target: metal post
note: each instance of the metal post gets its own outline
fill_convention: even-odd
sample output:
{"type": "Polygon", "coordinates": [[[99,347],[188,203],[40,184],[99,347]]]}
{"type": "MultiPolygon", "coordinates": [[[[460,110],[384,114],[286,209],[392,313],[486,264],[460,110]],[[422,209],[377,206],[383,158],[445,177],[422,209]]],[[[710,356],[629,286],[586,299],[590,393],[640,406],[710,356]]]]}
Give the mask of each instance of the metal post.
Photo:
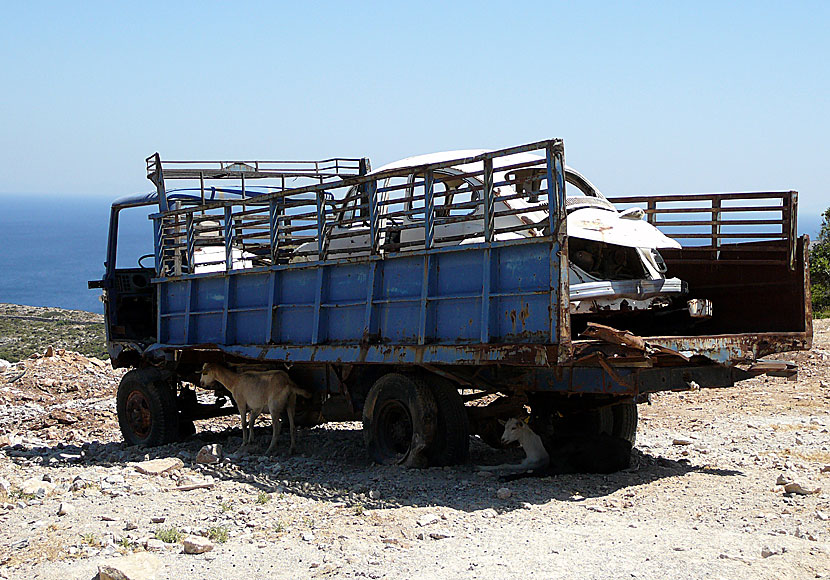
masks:
{"type": "Polygon", "coordinates": [[[271,259],[272,266],[277,264],[277,257],[279,249],[279,231],[280,213],[277,199],[271,199],[269,206],[269,235],[271,259]]]}
{"type": "Polygon", "coordinates": [[[493,187],[493,162],[492,158],[486,158],[484,161],[483,188],[484,240],[488,243],[493,242],[494,218],[493,212],[494,208],[494,203],[493,198],[494,194],[493,187]]]}
{"type": "Polygon", "coordinates": [[[194,216],[192,212],[188,212],[186,215],[186,251],[187,269],[188,273],[195,273],[195,263],[194,259],[195,253],[195,237],[194,216]]]}
{"type": "Polygon", "coordinates": [[[225,259],[225,266],[227,272],[233,269],[233,223],[232,206],[226,205],[224,208],[224,213],[225,259]]]}
{"type": "MultiPolygon", "coordinates": [[[[162,234],[163,230],[162,217],[153,217],[154,243],[155,259],[156,277],[162,277],[163,273],[163,236],[162,234]]],[[[113,261],[112,268],[116,267],[113,261]]]]}
{"type": "Polygon", "coordinates": [[[427,250],[432,248],[434,235],[434,175],[431,170],[427,170],[424,175],[425,214],[425,247],[427,250]]]}
{"type": "Polygon", "coordinates": [[[379,247],[379,212],[377,194],[377,180],[366,181],[366,191],[368,198],[370,223],[371,247],[371,255],[377,255],[379,247]]]}
{"type": "Polygon", "coordinates": [[[320,190],[316,190],[317,214],[317,234],[318,254],[318,258],[320,261],[324,260],[326,249],[324,241],[325,225],[325,216],[324,191],[320,190]]]}

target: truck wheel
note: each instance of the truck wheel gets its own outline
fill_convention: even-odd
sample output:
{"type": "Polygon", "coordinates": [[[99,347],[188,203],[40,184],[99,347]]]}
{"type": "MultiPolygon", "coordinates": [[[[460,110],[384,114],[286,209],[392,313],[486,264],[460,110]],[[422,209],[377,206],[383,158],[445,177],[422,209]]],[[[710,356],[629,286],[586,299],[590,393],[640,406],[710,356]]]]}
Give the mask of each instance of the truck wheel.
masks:
{"type": "MultiPolygon", "coordinates": [[[[298,396],[296,400],[295,422],[298,427],[313,427],[322,424],[324,421],[322,410],[323,406],[323,392],[313,392],[311,398],[307,399],[298,396]]],[[[287,420],[287,413],[283,415],[287,420]]]]}
{"type": "Polygon", "coordinates": [[[604,434],[612,434],[614,427],[614,416],[611,407],[601,407],[593,409],[571,413],[565,415],[555,422],[554,427],[554,433],[558,432],[569,435],[579,435],[594,436],[604,434]]]}
{"type": "Polygon", "coordinates": [[[157,446],[176,441],[179,436],[179,420],[175,397],[172,387],[162,372],[154,368],[130,370],[122,379],[117,392],[117,412],[120,430],[126,442],[131,445],[157,446]]]}
{"type": "Polygon", "coordinates": [[[453,384],[443,379],[436,377],[430,377],[427,383],[435,400],[437,409],[437,421],[435,437],[431,445],[427,449],[427,455],[430,466],[441,466],[462,464],[467,461],[469,450],[469,441],[470,429],[467,413],[462,398],[453,384]]]}
{"type": "Polygon", "coordinates": [[[615,404],[611,407],[613,418],[613,422],[612,435],[629,441],[633,448],[636,443],[636,435],[638,420],[638,413],[637,404],[633,402],[615,404]]]}
{"type": "Polygon", "coordinates": [[[417,456],[430,447],[435,437],[438,411],[434,398],[429,388],[404,375],[391,373],[383,376],[374,383],[367,396],[363,411],[363,423],[364,437],[371,459],[382,464],[396,464],[405,463],[415,466],[419,460],[417,456]]]}

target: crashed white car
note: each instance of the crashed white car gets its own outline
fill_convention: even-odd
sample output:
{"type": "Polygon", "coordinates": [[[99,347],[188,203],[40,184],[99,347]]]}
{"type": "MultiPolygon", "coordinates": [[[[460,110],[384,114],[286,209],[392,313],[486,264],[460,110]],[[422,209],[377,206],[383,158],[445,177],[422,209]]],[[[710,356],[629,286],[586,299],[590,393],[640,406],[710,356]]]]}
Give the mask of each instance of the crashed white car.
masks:
{"type": "MultiPolygon", "coordinates": [[[[620,212],[582,175],[570,168],[566,168],[566,201],[570,272],[570,309],[573,314],[647,310],[668,307],[671,297],[686,294],[687,286],[680,278],[666,278],[666,266],[659,252],[660,248],[681,248],[679,244],[642,219],[645,214],[639,207],[620,212]]],[[[422,200],[419,207],[403,189],[382,193],[397,177],[383,179],[384,172],[480,155],[487,150],[460,150],[411,157],[380,167],[370,173],[382,176],[378,184],[379,197],[388,204],[381,206],[381,232],[389,219],[400,226],[400,239],[396,241],[401,251],[423,248],[424,238],[422,200]],[[401,203],[396,207],[394,203],[394,196],[400,197],[401,203]],[[394,213],[396,217],[384,217],[388,213],[394,213]]],[[[496,240],[515,239],[545,235],[548,219],[546,200],[541,196],[517,196],[516,185],[495,187],[494,213],[509,211],[510,215],[496,217],[496,228],[513,230],[497,235],[496,240]]],[[[358,220],[360,199],[350,191],[350,202],[341,208],[331,231],[330,249],[350,249],[349,256],[368,255],[370,241],[369,224],[358,220]],[[348,237],[337,237],[346,230],[354,234],[348,237]],[[365,230],[365,235],[354,235],[357,230],[365,230]]],[[[440,215],[439,203],[449,205],[476,201],[482,184],[470,175],[482,170],[481,162],[435,171],[437,186],[439,177],[442,191],[436,191],[436,215],[440,215]]],[[[539,191],[539,185],[545,178],[545,170],[540,167],[499,172],[499,168],[545,161],[539,155],[520,153],[495,159],[494,183],[507,180],[525,184],[526,191],[539,191]]],[[[483,209],[481,204],[470,203],[476,207],[468,211],[482,218],[434,225],[435,246],[483,242],[483,209]]],[[[307,261],[316,250],[317,240],[301,245],[295,261],[307,261]]],[[[415,175],[409,175],[409,184],[414,183],[415,175]]]]}

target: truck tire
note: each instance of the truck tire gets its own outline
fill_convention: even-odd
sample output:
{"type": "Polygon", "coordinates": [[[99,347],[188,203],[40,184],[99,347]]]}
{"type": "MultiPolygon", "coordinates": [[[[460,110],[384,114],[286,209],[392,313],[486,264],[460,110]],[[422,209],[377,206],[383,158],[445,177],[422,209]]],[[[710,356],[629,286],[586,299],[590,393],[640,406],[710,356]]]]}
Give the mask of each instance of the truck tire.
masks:
{"type": "Polygon", "coordinates": [[[379,464],[405,464],[413,466],[423,466],[421,456],[433,442],[436,430],[438,412],[435,400],[429,388],[412,378],[396,373],[389,373],[378,379],[369,391],[363,409],[363,422],[364,438],[371,458],[379,464]]]}
{"type": "MultiPolygon", "coordinates": [[[[325,421],[322,413],[323,405],[323,393],[315,391],[310,399],[306,399],[302,397],[298,396],[296,400],[295,422],[298,427],[303,427],[310,428],[321,424],[325,421]]],[[[287,420],[287,412],[283,414],[283,418],[287,420]]]]}
{"type": "Polygon", "coordinates": [[[453,384],[439,377],[430,377],[426,382],[435,400],[437,409],[437,420],[435,437],[432,443],[427,449],[427,457],[430,466],[440,466],[455,465],[465,463],[468,457],[470,429],[467,413],[462,398],[453,384]]]}
{"type": "Polygon", "coordinates": [[[600,407],[598,408],[569,413],[560,418],[554,425],[554,433],[560,433],[566,435],[578,435],[595,436],[603,434],[609,435],[613,433],[614,425],[614,416],[611,407],[600,407]]]}
{"type": "Polygon", "coordinates": [[[176,441],[179,437],[179,417],[173,388],[167,376],[156,368],[145,368],[128,371],[122,379],[117,392],[117,411],[119,426],[125,441],[130,445],[158,446],[176,441]]]}
{"type": "Polygon", "coordinates": [[[633,402],[627,402],[614,405],[611,407],[613,418],[613,424],[612,435],[626,440],[630,442],[633,448],[636,443],[636,435],[638,420],[638,413],[637,404],[633,402]]]}

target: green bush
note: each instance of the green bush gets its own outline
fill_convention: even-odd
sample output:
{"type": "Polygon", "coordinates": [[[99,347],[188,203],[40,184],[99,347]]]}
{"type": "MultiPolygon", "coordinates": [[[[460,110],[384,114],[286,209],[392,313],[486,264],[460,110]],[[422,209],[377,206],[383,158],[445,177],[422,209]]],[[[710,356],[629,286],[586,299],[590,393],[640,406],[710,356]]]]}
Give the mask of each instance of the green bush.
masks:
{"type": "Polygon", "coordinates": [[[817,240],[810,245],[810,273],[813,315],[818,318],[830,317],[830,207],[823,212],[823,222],[817,240]]]}

